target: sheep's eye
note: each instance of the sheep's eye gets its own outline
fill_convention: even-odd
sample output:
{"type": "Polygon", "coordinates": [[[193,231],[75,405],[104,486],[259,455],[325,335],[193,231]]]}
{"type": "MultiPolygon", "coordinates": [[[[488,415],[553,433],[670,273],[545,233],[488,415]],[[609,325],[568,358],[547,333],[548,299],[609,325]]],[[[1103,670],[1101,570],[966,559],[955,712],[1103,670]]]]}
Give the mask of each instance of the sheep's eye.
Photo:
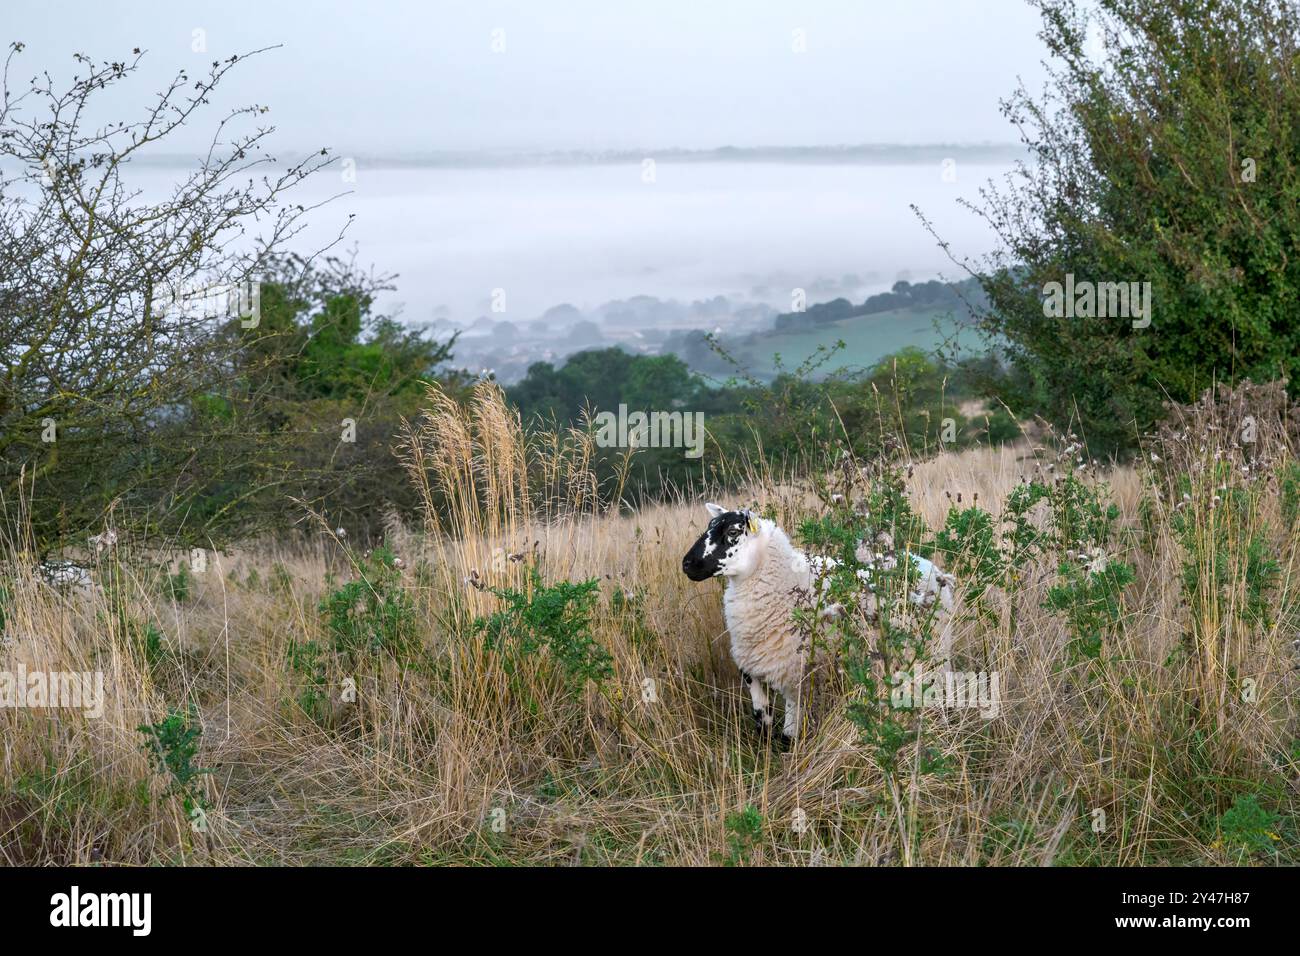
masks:
{"type": "Polygon", "coordinates": [[[732,542],[736,541],[740,536],[740,529],[733,529],[728,532],[728,540],[732,542]]]}

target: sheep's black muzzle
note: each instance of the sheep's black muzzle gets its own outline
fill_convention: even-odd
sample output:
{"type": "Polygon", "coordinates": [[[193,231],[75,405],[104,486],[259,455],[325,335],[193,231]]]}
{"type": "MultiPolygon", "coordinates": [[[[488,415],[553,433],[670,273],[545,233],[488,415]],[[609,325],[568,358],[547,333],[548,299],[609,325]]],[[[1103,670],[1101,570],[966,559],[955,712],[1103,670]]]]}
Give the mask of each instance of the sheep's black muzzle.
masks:
{"type": "Polygon", "coordinates": [[[697,582],[706,580],[714,576],[717,571],[717,562],[706,559],[703,555],[703,544],[701,540],[684,557],[682,561],[682,569],[684,574],[693,581],[697,582]]]}
{"type": "Polygon", "coordinates": [[[683,561],[682,568],[687,577],[696,582],[705,580],[714,575],[713,572],[706,568],[704,562],[694,560],[688,555],[683,561]]]}

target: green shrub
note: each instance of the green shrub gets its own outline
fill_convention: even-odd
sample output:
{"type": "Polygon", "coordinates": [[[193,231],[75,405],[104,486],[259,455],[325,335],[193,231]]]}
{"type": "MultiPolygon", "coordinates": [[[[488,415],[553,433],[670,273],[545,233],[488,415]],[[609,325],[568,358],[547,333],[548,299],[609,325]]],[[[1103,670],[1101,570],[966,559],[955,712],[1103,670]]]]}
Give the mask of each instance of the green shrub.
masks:
{"type": "Polygon", "coordinates": [[[1046,490],[1045,497],[1051,504],[1052,526],[1060,559],[1058,569],[1059,582],[1048,590],[1044,606],[1065,616],[1072,637],[1066,650],[1071,661],[1100,658],[1105,637],[1118,631],[1121,624],[1121,599],[1123,592],[1136,578],[1133,565],[1115,559],[1109,552],[1113,537],[1113,527],[1120,514],[1117,505],[1103,505],[1102,496],[1106,486],[1089,484],[1073,473],[1059,479],[1046,490]]]}
{"type": "Polygon", "coordinates": [[[1042,33],[1055,72],[1043,98],[1023,87],[1007,103],[1007,115],[1020,131],[1033,158],[1023,174],[986,193],[980,209],[998,235],[1000,251],[983,265],[983,287],[992,305],[982,318],[986,333],[1005,345],[1010,371],[988,383],[1017,413],[1038,413],[1055,422],[1078,420],[1095,453],[1130,447],[1164,414],[1164,401],[1188,402],[1216,381],[1291,379],[1300,374],[1300,257],[1283,254],[1300,225],[1300,209],[1293,200],[1295,159],[1300,146],[1300,62],[1293,54],[1300,16],[1294,0],[1097,0],[1041,0],[1042,33]],[[1068,275],[1079,283],[1149,283],[1145,316],[1101,314],[1086,305],[1059,317],[1045,312],[1047,283],[1066,283],[1068,275]],[[1091,36],[1105,36],[1105,51],[1089,50],[1091,36]]]}
{"type": "Polygon", "coordinates": [[[758,809],[748,803],[743,810],[727,814],[724,823],[727,834],[728,852],[722,863],[727,866],[738,866],[749,861],[754,849],[762,842],[764,830],[764,821],[758,809]]]}
{"type": "Polygon", "coordinates": [[[957,576],[962,582],[963,588],[971,600],[977,600],[984,595],[988,588],[1000,584],[1005,568],[1005,562],[998,545],[994,520],[990,513],[976,506],[963,508],[951,508],[947,515],[944,528],[936,535],[936,552],[943,560],[945,570],[957,576]]]}
{"type": "Polygon", "coordinates": [[[1282,575],[1282,567],[1260,517],[1260,500],[1263,490],[1258,484],[1245,487],[1228,487],[1233,478],[1229,461],[1220,461],[1196,481],[1184,474],[1178,483],[1184,494],[1182,506],[1175,509],[1170,525],[1187,556],[1183,564],[1183,589],[1197,619],[1209,600],[1230,603],[1226,595],[1240,583],[1245,584],[1244,618],[1255,626],[1267,626],[1274,608],[1270,596],[1282,575]]]}
{"type": "Polygon", "coordinates": [[[1071,661],[1100,658],[1106,634],[1113,634],[1121,624],[1120,598],[1125,588],[1135,580],[1134,568],[1126,563],[1109,559],[1102,553],[1094,558],[1062,562],[1058,569],[1062,582],[1049,589],[1045,603],[1046,608],[1062,614],[1067,620],[1071,636],[1067,650],[1071,661]]]}
{"type": "MultiPolygon", "coordinates": [[[[917,773],[944,773],[946,765],[922,738],[922,707],[912,705],[894,692],[928,662],[934,638],[935,610],[917,615],[907,599],[916,582],[916,565],[902,557],[907,553],[925,555],[931,550],[929,531],[923,519],[912,510],[906,494],[904,469],[879,462],[855,501],[848,492],[822,491],[828,507],[821,516],[802,522],[798,536],[809,552],[833,557],[838,563],[823,576],[824,586],[797,604],[793,619],[815,649],[822,642],[837,644],[840,664],[853,689],[846,711],[877,766],[889,777],[898,772],[905,752],[920,743],[917,773]],[[883,532],[891,537],[898,560],[892,569],[861,560],[858,542],[875,542],[883,532]],[[864,605],[869,599],[861,584],[861,573],[869,574],[877,611],[875,625],[867,625],[864,605]],[[825,629],[821,624],[822,611],[833,603],[845,609],[825,629]]],[[[854,483],[861,472],[856,466],[844,470],[854,483]]]]}
{"type": "Polygon", "coordinates": [[[315,721],[323,721],[328,715],[328,701],[325,653],[318,642],[312,640],[300,641],[293,639],[288,646],[288,667],[295,678],[298,689],[294,699],[300,708],[315,721]]]}
{"type": "Polygon", "coordinates": [[[198,752],[202,729],[197,712],[193,707],[188,711],[171,709],[163,720],[152,724],[141,724],[137,729],[144,737],[144,748],[155,771],[169,780],[167,796],[181,796],[186,817],[190,817],[196,809],[206,808],[206,802],[200,787],[200,778],[211,771],[194,766],[193,761],[198,752]]]}
{"type": "Polygon", "coordinates": [[[386,547],[378,547],[368,556],[354,563],[357,578],[332,589],[320,603],[319,608],[333,651],[343,657],[350,667],[356,667],[365,657],[386,653],[401,662],[409,660],[420,648],[415,602],[403,585],[395,557],[386,547]]]}
{"type": "Polygon", "coordinates": [[[1280,816],[1261,807],[1256,796],[1252,794],[1238,795],[1231,807],[1220,817],[1220,829],[1225,843],[1241,852],[1249,854],[1263,854],[1272,851],[1280,838],[1276,832],[1281,820],[1280,816]]]}
{"type": "Polygon", "coordinates": [[[599,685],[613,674],[612,659],[607,650],[594,640],[591,634],[591,617],[598,594],[598,578],[576,583],[562,581],[546,586],[534,566],[530,571],[530,589],[523,591],[493,587],[492,592],[506,605],[502,610],[474,621],[474,630],[483,636],[485,646],[493,650],[506,651],[524,657],[532,657],[545,649],[571,689],[576,690],[589,680],[599,685]]]}

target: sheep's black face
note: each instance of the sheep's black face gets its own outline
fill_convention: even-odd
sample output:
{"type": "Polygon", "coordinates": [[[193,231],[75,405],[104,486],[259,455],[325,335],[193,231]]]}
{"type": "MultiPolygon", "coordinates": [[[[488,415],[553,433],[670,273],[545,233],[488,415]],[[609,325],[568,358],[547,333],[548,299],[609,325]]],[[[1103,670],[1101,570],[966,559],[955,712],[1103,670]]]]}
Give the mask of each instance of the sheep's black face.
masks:
{"type": "Polygon", "coordinates": [[[713,516],[705,532],[683,558],[682,567],[684,573],[693,581],[702,581],[723,573],[725,560],[737,550],[745,536],[751,519],[747,513],[738,511],[727,511],[716,505],[708,505],[710,512],[713,516]]]}

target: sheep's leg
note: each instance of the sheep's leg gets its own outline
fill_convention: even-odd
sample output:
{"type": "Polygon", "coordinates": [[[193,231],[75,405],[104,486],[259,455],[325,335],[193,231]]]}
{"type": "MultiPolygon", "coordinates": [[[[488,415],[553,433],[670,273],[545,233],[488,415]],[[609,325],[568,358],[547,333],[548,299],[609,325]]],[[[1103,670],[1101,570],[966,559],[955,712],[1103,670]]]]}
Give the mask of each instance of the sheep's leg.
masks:
{"type": "Polygon", "coordinates": [[[800,706],[796,697],[786,693],[785,697],[784,720],[782,742],[787,745],[792,745],[794,740],[798,736],[800,728],[800,706]]]}
{"type": "Polygon", "coordinates": [[[944,615],[940,623],[940,631],[936,643],[936,647],[933,660],[939,673],[947,673],[952,671],[952,665],[953,623],[951,617],[944,615]]]}
{"type": "Polygon", "coordinates": [[[938,614],[940,629],[938,637],[936,659],[940,673],[946,673],[952,671],[952,653],[954,621],[954,608],[955,602],[951,585],[945,582],[941,584],[938,595],[940,609],[938,614]]]}
{"type": "Polygon", "coordinates": [[[742,679],[750,694],[754,720],[757,728],[761,734],[770,734],[773,721],[771,702],[769,696],[760,679],[756,679],[748,673],[742,671],[742,679]]]}

